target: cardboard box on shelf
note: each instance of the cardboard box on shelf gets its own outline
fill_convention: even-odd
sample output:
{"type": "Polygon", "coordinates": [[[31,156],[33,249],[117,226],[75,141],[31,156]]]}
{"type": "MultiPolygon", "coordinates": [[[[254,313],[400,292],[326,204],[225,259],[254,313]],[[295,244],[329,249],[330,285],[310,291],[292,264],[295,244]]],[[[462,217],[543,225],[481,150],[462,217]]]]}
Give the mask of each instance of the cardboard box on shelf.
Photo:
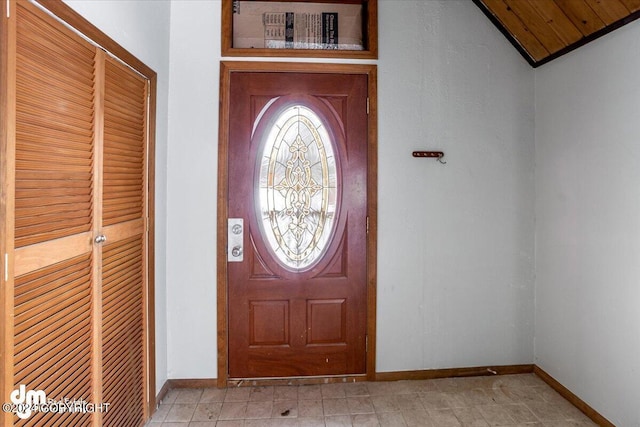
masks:
{"type": "Polygon", "coordinates": [[[362,21],[362,4],[318,3],[251,1],[235,0],[233,11],[233,48],[303,49],[363,50],[362,21]]]}

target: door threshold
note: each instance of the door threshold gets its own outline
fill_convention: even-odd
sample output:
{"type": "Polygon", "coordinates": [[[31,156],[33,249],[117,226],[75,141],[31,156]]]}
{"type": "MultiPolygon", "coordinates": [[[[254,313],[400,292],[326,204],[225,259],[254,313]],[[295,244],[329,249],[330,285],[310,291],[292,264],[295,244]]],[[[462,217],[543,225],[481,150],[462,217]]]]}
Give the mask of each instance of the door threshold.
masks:
{"type": "Polygon", "coordinates": [[[227,387],[260,386],[280,386],[311,385],[320,384],[343,383],[349,383],[365,381],[367,380],[366,374],[354,374],[350,375],[313,376],[291,377],[274,377],[252,378],[227,378],[227,387]]]}

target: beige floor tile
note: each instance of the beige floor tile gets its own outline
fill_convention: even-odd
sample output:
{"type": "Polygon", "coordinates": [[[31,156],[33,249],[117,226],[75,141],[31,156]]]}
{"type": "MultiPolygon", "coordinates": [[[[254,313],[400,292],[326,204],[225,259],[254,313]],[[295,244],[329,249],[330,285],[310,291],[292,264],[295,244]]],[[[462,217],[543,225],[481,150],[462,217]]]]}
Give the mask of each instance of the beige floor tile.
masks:
{"type": "Polygon", "coordinates": [[[342,398],[338,399],[323,399],[323,406],[325,418],[327,416],[345,415],[349,414],[349,410],[346,398],[342,398]]]}
{"type": "Polygon", "coordinates": [[[402,388],[397,385],[396,382],[388,382],[385,381],[381,382],[373,382],[367,383],[367,387],[369,391],[369,396],[389,395],[396,394],[402,388]]]}
{"type": "Polygon", "coordinates": [[[191,420],[196,408],[196,404],[179,404],[177,403],[172,405],[164,420],[164,423],[171,422],[187,422],[191,421],[191,420]]]}
{"type": "Polygon", "coordinates": [[[408,380],[401,381],[393,381],[389,383],[390,394],[402,395],[411,394],[415,393],[414,389],[413,382],[408,380]]]}
{"type": "Polygon", "coordinates": [[[400,412],[400,408],[397,400],[394,395],[375,395],[371,396],[371,400],[374,407],[375,413],[392,412],[400,412]]]}
{"type": "Polygon", "coordinates": [[[476,388],[474,389],[464,390],[454,394],[464,407],[468,407],[473,406],[494,404],[495,403],[487,394],[484,389],[480,388],[476,388]]]}
{"type": "Polygon", "coordinates": [[[333,383],[329,384],[321,384],[322,399],[328,399],[345,398],[346,394],[344,384],[340,383],[333,383]]]}
{"type": "Polygon", "coordinates": [[[348,415],[339,415],[337,416],[333,416],[325,417],[325,427],[352,427],[351,417],[348,415]]]}
{"type": "Polygon", "coordinates": [[[525,404],[511,404],[507,405],[501,405],[506,411],[513,419],[517,423],[529,423],[538,422],[539,420],[531,411],[525,404]]]}
{"type": "Polygon", "coordinates": [[[489,427],[489,425],[482,415],[477,407],[464,407],[460,408],[453,408],[453,412],[456,417],[460,423],[464,427],[489,427]]]}
{"type": "Polygon", "coordinates": [[[256,401],[252,402],[248,402],[245,417],[247,419],[267,419],[272,417],[273,409],[273,401],[256,401]]]}
{"type": "Polygon", "coordinates": [[[475,377],[480,381],[487,385],[487,388],[491,388],[503,385],[515,387],[516,386],[529,386],[535,384],[531,384],[529,378],[528,379],[529,374],[515,374],[513,375],[493,375],[491,376],[475,377]]]}
{"type": "Polygon", "coordinates": [[[565,400],[559,393],[549,387],[544,386],[546,387],[539,387],[539,393],[545,401],[551,403],[555,403],[564,402],[565,400]]]}
{"type": "Polygon", "coordinates": [[[192,417],[192,421],[213,421],[217,420],[220,415],[223,403],[221,402],[211,402],[209,403],[201,403],[197,404],[196,408],[192,417]]]}
{"type": "Polygon", "coordinates": [[[227,402],[225,401],[222,406],[221,411],[219,417],[220,420],[236,420],[245,418],[248,402],[227,402]]]}
{"type": "Polygon", "coordinates": [[[488,403],[501,404],[509,404],[516,403],[519,402],[515,400],[511,394],[510,387],[505,385],[500,384],[496,384],[494,387],[486,389],[484,391],[488,399],[488,403]]]}
{"type": "Polygon", "coordinates": [[[375,412],[370,397],[364,396],[359,397],[350,397],[346,399],[348,408],[350,414],[369,414],[375,412]]]}
{"type": "Polygon", "coordinates": [[[199,403],[222,402],[224,401],[226,395],[227,389],[217,388],[208,388],[204,389],[200,399],[199,403]]]}
{"type": "Polygon", "coordinates": [[[160,403],[165,404],[173,404],[181,389],[173,389],[169,390],[160,403]]]}
{"type": "Polygon", "coordinates": [[[322,400],[298,400],[298,417],[324,417],[323,405],[322,400]]]}
{"type": "Polygon", "coordinates": [[[377,413],[377,416],[380,423],[381,427],[408,427],[406,423],[402,413],[398,412],[387,412],[385,413],[377,413]]]}
{"type": "Polygon", "coordinates": [[[300,387],[296,386],[278,386],[274,388],[274,393],[273,400],[299,400],[298,391],[300,387]]]}
{"type": "Polygon", "coordinates": [[[427,411],[432,421],[434,426],[441,427],[461,427],[461,423],[459,422],[452,409],[437,409],[433,410],[429,410],[427,411]]]}
{"type": "Polygon", "coordinates": [[[598,425],[590,420],[561,420],[563,421],[558,421],[542,423],[542,427],[585,427],[596,426],[598,425]]]}
{"type": "Polygon", "coordinates": [[[531,386],[506,386],[501,389],[505,396],[515,403],[540,402],[545,402],[544,398],[540,392],[541,387],[531,386]]]}
{"type": "Polygon", "coordinates": [[[379,421],[376,414],[356,414],[351,416],[351,422],[353,427],[379,427],[380,425],[379,421]]]}
{"type": "Polygon", "coordinates": [[[405,411],[401,412],[407,426],[408,427],[437,427],[433,422],[426,410],[422,410],[410,411],[405,411]]]}
{"type": "Polygon", "coordinates": [[[490,389],[503,384],[502,376],[489,376],[473,377],[476,388],[490,389]]]}
{"type": "Polygon", "coordinates": [[[298,426],[301,427],[325,427],[324,417],[320,416],[318,417],[299,417],[298,420],[298,426]]]}
{"type": "Polygon", "coordinates": [[[560,421],[566,419],[566,410],[557,404],[553,404],[548,402],[529,402],[525,404],[534,414],[539,420],[543,422],[556,421],[560,421]]]}
{"type": "Polygon", "coordinates": [[[424,393],[429,392],[438,391],[436,384],[431,380],[416,380],[414,381],[408,381],[406,385],[410,393],[424,393]]]}
{"type": "Polygon", "coordinates": [[[598,425],[594,422],[584,414],[582,413],[581,413],[572,420],[580,424],[578,425],[590,426],[594,426],[598,425]]]}
{"type": "Polygon", "coordinates": [[[274,401],[273,404],[272,414],[272,418],[284,419],[289,418],[298,418],[298,401],[293,400],[289,401],[282,401],[274,401]]]}
{"type": "Polygon", "coordinates": [[[427,411],[434,425],[438,427],[461,427],[461,424],[455,415],[452,409],[437,409],[435,410],[429,410],[427,411]]]}
{"type": "Polygon", "coordinates": [[[498,376],[476,376],[472,377],[467,377],[455,378],[455,380],[460,382],[463,389],[468,389],[489,388],[493,387],[498,376]]]}
{"type": "Polygon", "coordinates": [[[244,427],[244,420],[220,420],[216,422],[216,427],[244,427]]]}
{"type": "Polygon", "coordinates": [[[523,375],[518,375],[506,376],[512,378],[517,381],[521,381],[525,386],[542,386],[549,387],[544,381],[534,374],[521,374],[523,375]]]}
{"type": "Polygon", "coordinates": [[[280,425],[281,424],[276,424],[273,419],[245,419],[244,422],[244,427],[279,427],[280,425]]]}
{"type": "Polygon", "coordinates": [[[451,393],[445,393],[438,391],[434,392],[430,392],[424,393],[419,394],[419,398],[421,402],[425,409],[429,410],[434,409],[445,409],[453,407],[463,407],[462,402],[451,393]]]}
{"type": "Polygon", "coordinates": [[[163,422],[166,417],[166,416],[171,408],[171,404],[162,404],[160,405],[159,405],[156,411],[153,415],[150,421],[156,423],[163,422]]]}
{"type": "Polygon", "coordinates": [[[266,387],[250,387],[249,401],[272,401],[274,396],[274,387],[270,386],[266,387]]]}
{"type": "Polygon", "coordinates": [[[298,399],[301,400],[312,399],[310,400],[322,399],[322,394],[320,385],[306,385],[298,387],[298,399]]]}
{"type": "Polygon", "coordinates": [[[362,382],[356,382],[350,383],[345,384],[344,389],[347,397],[356,397],[369,396],[369,391],[366,383],[362,382]]]}
{"type": "Polygon", "coordinates": [[[402,412],[407,411],[416,411],[425,409],[423,405],[419,398],[419,396],[416,392],[416,394],[409,394],[395,395],[396,404],[402,412]]]}
{"type": "Polygon", "coordinates": [[[175,399],[174,403],[185,404],[195,404],[199,403],[201,397],[204,389],[192,389],[186,388],[184,389],[180,389],[175,399]]]}
{"type": "Polygon", "coordinates": [[[296,418],[289,418],[285,419],[279,418],[281,419],[272,419],[270,425],[264,427],[298,427],[298,419],[296,418]]]}
{"type": "Polygon", "coordinates": [[[477,407],[479,411],[490,426],[502,426],[515,424],[518,422],[512,418],[508,411],[507,411],[503,405],[482,405],[477,407]]]}
{"type": "Polygon", "coordinates": [[[465,379],[455,378],[444,378],[440,379],[435,379],[434,382],[436,385],[438,390],[442,392],[459,392],[463,391],[467,389],[473,388],[468,381],[460,381],[465,379]]]}
{"type": "Polygon", "coordinates": [[[224,402],[243,402],[249,401],[251,391],[251,387],[236,387],[227,389],[224,402]]]}

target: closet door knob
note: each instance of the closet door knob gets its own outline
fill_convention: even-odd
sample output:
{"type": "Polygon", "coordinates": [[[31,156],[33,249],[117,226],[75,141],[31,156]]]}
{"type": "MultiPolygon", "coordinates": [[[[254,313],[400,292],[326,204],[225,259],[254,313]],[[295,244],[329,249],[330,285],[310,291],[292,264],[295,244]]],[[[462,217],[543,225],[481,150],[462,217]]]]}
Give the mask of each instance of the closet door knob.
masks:
{"type": "Polygon", "coordinates": [[[94,241],[98,244],[106,242],[106,236],[102,235],[100,235],[96,237],[94,241]]]}

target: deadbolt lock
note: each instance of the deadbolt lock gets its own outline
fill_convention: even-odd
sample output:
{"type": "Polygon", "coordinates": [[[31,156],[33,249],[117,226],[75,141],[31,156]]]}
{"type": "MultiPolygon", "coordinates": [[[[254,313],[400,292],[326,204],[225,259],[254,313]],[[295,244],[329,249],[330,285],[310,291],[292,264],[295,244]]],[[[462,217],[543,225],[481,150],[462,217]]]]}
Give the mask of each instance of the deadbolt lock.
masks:
{"type": "Polygon", "coordinates": [[[227,250],[228,258],[228,262],[243,262],[243,247],[244,233],[243,218],[228,218],[228,234],[227,238],[228,242],[227,250]]]}

